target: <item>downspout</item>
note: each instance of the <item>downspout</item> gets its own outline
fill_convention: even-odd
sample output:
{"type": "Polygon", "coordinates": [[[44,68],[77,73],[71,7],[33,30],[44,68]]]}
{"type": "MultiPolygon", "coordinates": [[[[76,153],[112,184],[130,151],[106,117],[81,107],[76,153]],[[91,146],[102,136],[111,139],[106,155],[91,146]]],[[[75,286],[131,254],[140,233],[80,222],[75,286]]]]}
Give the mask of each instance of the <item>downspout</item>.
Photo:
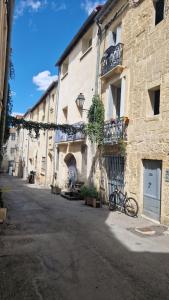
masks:
{"type": "MultiPolygon", "coordinates": [[[[60,84],[60,68],[59,66],[58,75],[58,79],[56,93],[57,97],[56,98],[56,124],[58,124],[58,114],[59,100],[60,84]]],[[[56,173],[57,169],[57,165],[58,155],[57,157],[58,149],[58,145],[56,143],[56,132],[55,130],[54,143],[54,172],[55,173],[56,173]]],[[[52,174],[54,175],[53,176],[55,175],[56,174],[52,174]]]]}
{"type": "Polygon", "coordinates": [[[7,33],[7,37],[6,56],[5,75],[4,82],[3,101],[3,105],[1,114],[0,127],[1,127],[0,134],[0,166],[2,161],[2,155],[1,157],[5,131],[6,115],[6,109],[8,93],[8,80],[9,76],[10,60],[10,53],[11,49],[10,47],[11,37],[12,25],[12,21],[14,6],[14,0],[10,0],[6,3],[7,7],[7,24],[8,28],[7,33]]]}
{"type": "MultiPolygon", "coordinates": [[[[48,161],[48,140],[49,134],[49,130],[48,128],[46,135],[46,159],[45,174],[45,187],[47,184],[47,177],[48,171],[47,173],[48,161]]],[[[50,93],[48,96],[49,102],[48,106],[48,110],[47,123],[49,123],[49,118],[50,104],[50,93]]]]}
{"type": "Polygon", "coordinates": [[[97,43],[97,52],[96,56],[97,54],[96,61],[96,70],[95,85],[95,95],[98,95],[99,93],[99,78],[100,62],[100,48],[101,44],[102,32],[101,23],[100,25],[99,20],[96,19],[96,23],[98,27],[98,32],[97,36],[98,34],[97,43]]]}

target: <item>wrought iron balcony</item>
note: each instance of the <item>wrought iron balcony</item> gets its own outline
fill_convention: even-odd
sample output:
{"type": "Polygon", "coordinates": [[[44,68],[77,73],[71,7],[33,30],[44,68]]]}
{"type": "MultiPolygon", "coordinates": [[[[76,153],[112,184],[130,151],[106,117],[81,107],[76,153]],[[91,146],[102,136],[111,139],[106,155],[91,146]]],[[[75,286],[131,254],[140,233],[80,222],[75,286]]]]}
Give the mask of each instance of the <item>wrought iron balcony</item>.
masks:
{"type": "Polygon", "coordinates": [[[118,44],[114,46],[110,46],[105,52],[102,58],[101,63],[101,76],[105,75],[107,73],[117,66],[120,65],[122,65],[123,47],[123,45],[122,43],[118,43],[118,44]]]}
{"type": "MultiPolygon", "coordinates": [[[[80,131],[74,134],[69,134],[65,133],[60,130],[57,130],[56,133],[56,143],[72,142],[77,141],[81,141],[85,139],[85,134],[81,132],[80,131]]],[[[82,125],[82,123],[75,123],[77,124],[73,124],[73,126],[77,127],[82,125]]]]}
{"type": "Polygon", "coordinates": [[[104,144],[108,144],[110,145],[114,144],[118,144],[120,140],[127,140],[127,132],[128,118],[124,118],[126,117],[118,119],[112,120],[111,120],[105,123],[104,128],[104,144]]]}

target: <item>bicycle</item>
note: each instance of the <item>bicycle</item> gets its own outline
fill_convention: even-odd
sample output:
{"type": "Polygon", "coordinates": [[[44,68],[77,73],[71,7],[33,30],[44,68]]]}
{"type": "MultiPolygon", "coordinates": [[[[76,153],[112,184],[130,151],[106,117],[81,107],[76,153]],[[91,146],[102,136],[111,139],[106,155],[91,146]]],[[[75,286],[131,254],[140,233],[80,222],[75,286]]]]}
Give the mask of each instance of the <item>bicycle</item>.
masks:
{"type": "Polygon", "coordinates": [[[109,208],[112,212],[113,211],[118,207],[120,207],[124,209],[125,214],[131,217],[136,217],[138,214],[139,209],[137,201],[134,198],[130,197],[127,196],[127,191],[125,194],[120,190],[119,190],[117,185],[111,184],[109,185],[115,186],[115,190],[114,191],[109,197],[109,208]]]}

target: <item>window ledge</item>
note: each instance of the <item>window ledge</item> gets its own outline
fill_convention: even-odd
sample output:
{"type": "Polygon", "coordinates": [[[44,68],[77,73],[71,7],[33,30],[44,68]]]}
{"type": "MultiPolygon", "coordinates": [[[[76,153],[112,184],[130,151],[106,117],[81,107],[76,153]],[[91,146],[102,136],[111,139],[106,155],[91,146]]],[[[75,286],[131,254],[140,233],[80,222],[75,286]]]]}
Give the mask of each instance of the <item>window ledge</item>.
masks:
{"type": "Polygon", "coordinates": [[[62,81],[65,77],[67,77],[68,73],[67,71],[61,78],[62,81]]]}
{"type": "Polygon", "coordinates": [[[149,116],[146,118],[146,121],[149,121],[147,122],[152,121],[159,121],[160,119],[160,114],[157,115],[149,116]]]}
{"type": "Polygon", "coordinates": [[[80,62],[92,49],[92,46],[90,47],[84,52],[80,58],[80,62]]]}

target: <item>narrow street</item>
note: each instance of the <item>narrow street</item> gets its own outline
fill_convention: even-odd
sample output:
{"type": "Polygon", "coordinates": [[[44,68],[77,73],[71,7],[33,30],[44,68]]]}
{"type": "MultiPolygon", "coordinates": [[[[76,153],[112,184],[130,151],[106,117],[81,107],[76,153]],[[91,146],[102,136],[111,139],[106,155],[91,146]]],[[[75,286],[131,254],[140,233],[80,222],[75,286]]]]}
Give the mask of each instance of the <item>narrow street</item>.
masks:
{"type": "Polygon", "coordinates": [[[0,225],[0,300],[7,300],[101,300],[125,300],[143,300],[150,299],[167,300],[169,293],[169,240],[168,229],[154,224],[142,218],[132,219],[118,212],[109,212],[107,208],[97,209],[85,206],[82,201],[72,202],[51,194],[49,190],[37,188],[13,177],[1,176],[0,181],[0,186],[6,188],[4,195],[5,205],[8,209],[8,217],[5,224],[0,225]],[[136,227],[147,227],[153,226],[156,230],[156,234],[152,236],[146,236],[134,231],[136,227]]]}

